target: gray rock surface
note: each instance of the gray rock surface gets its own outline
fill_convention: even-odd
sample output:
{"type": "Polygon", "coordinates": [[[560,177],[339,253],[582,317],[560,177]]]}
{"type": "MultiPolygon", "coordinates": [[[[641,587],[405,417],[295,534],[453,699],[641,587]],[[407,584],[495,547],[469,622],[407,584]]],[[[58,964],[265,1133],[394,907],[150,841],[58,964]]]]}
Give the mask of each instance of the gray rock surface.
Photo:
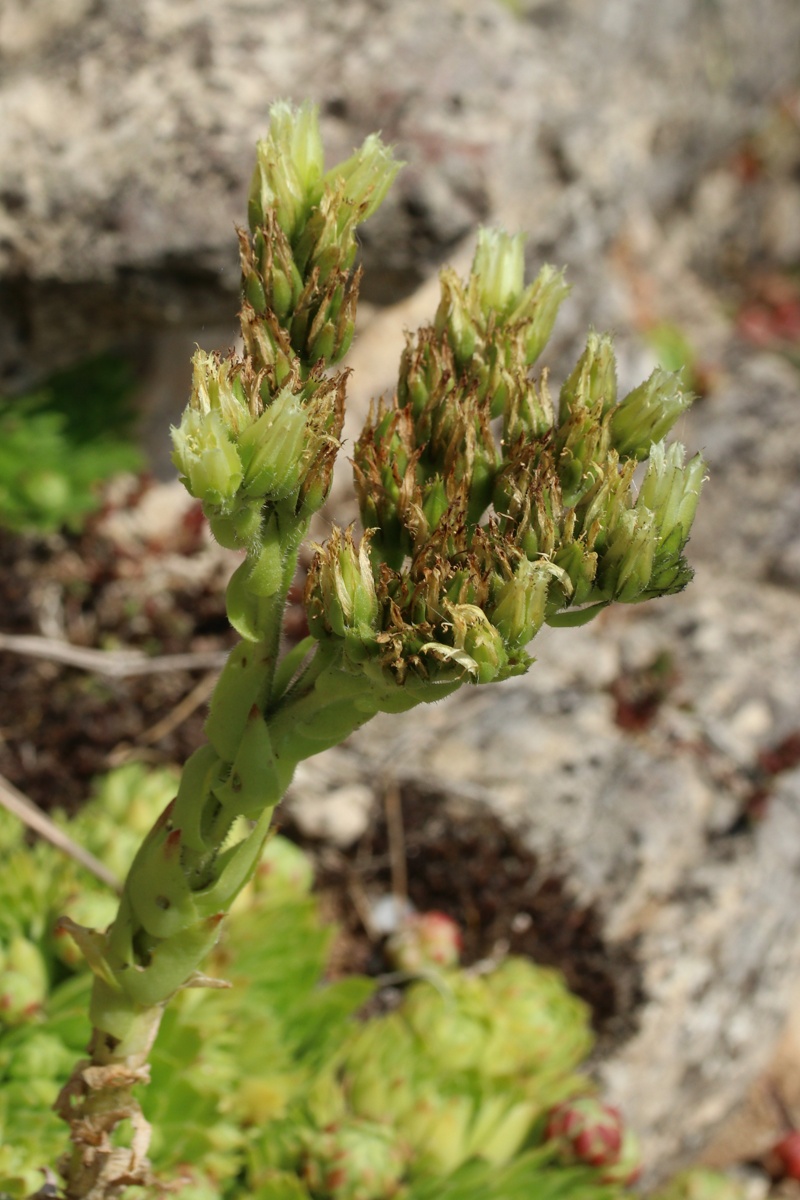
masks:
{"type": "Polygon", "coordinates": [[[566,262],[588,263],[638,204],[661,210],[686,190],[694,176],[748,127],[768,99],[792,77],[800,46],[800,12],[793,0],[723,0],[719,3],[568,0],[503,7],[497,0],[405,0],[347,0],[332,6],[321,0],[224,0],[100,0],[4,0],[0,22],[0,382],[19,383],[118,338],[234,320],[238,279],[231,224],[241,213],[256,138],[263,132],[271,98],[311,96],[320,102],[331,157],[343,154],[378,126],[409,163],[392,199],[365,235],[364,251],[378,299],[409,290],[475,223],[491,214],[534,233],[536,247],[566,262]]]}

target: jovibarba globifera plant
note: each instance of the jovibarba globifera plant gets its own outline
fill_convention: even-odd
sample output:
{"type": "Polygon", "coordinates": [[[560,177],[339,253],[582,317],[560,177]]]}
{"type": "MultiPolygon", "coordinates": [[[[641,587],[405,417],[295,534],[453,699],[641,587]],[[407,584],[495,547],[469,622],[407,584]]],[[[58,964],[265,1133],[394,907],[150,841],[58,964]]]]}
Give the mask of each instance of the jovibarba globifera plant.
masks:
{"type": "Polygon", "coordinates": [[[358,287],[356,228],[380,205],[400,166],[375,135],[345,162],[325,172],[317,112],[280,103],[272,107],[268,136],[259,145],[248,209],[250,231],[239,233],[243,279],[242,356],[196,352],[191,399],[174,437],[174,460],[190,493],[201,500],[216,539],[244,554],[227,590],[228,617],[240,636],[212,696],[204,744],[185,765],[176,797],[150,831],[130,868],[117,917],[104,933],[66,922],[93,970],[91,1061],[79,1065],[58,1103],[71,1128],[73,1149],[65,1170],[66,1197],[116,1197],[127,1184],[147,1181],[148,1128],[132,1090],[147,1078],[147,1059],[167,1001],[183,987],[210,985],[200,966],[216,941],[222,918],[255,869],[273,813],[301,760],[337,743],[380,711],[399,713],[472,684],[500,681],[528,670],[527,646],[542,625],[581,625],[615,600],[633,602],[678,591],[692,575],[682,555],[697,505],[705,465],[662,441],[689,402],[676,377],[661,371],[620,399],[610,338],[593,333],[555,403],[544,372],[532,375],[567,290],[562,274],[547,266],[525,286],[522,237],[482,230],[469,279],[442,271],[440,303],[432,324],[406,339],[394,401],[375,406],[354,449],[354,473],[365,533],[336,528],[314,555],[304,593],[310,636],[281,655],[282,616],[310,519],[326,500],[342,429],[347,372],[338,367],[352,340],[358,287]]]}

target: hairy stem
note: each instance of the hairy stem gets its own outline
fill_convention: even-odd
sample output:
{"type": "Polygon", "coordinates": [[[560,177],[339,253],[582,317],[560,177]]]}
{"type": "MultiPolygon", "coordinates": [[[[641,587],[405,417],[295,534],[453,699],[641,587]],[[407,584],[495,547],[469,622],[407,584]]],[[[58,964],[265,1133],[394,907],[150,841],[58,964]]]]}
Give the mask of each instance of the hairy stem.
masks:
{"type": "Polygon", "coordinates": [[[216,940],[222,918],[254,869],[267,834],[273,809],[284,794],[298,761],[340,741],[381,707],[363,680],[343,672],[337,659],[319,649],[299,681],[266,719],[259,711],[246,722],[239,743],[253,738],[253,721],[266,739],[254,761],[237,753],[231,763],[222,762],[208,745],[187,764],[178,794],[145,839],[125,883],[119,914],[105,934],[64,921],[95,972],[91,1011],[93,1026],[88,1059],[79,1063],[59,1096],[55,1109],[69,1125],[73,1151],[62,1163],[66,1200],[114,1200],[133,1184],[150,1181],[147,1153],[151,1133],[133,1089],[148,1081],[147,1061],[166,1004],[177,991],[190,986],[220,986],[201,974],[202,962],[216,940]],[[232,848],[224,846],[234,820],[244,815],[255,824],[232,848]],[[231,775],[245,766],[254,773],[244,779],[239,794],[230,787],[231,775]],[[262,798],[258,814],[251,807],[254,792],[262,798]]]}

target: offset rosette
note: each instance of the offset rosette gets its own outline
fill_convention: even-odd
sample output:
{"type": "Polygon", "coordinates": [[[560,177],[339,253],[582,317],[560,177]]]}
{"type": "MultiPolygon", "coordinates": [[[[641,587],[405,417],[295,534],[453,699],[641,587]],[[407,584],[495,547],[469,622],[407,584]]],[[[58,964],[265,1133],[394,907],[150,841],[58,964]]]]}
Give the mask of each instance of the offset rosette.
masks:
{"type": "Polygon", "coordinates": [[[400,1192],[408,1157],[407,1148],[384,1123],[348,1117],[308,1136],[301,1174],[314,1195],[324,1196],[332,1200],[372,1200],[376,1197],[389,1200],[400,1192]]]}
{"type": "Polygon", "coordinates": [[[641,1155],[636,1137],[626,1126],[618,1109],[594,1096],[580,1096],[555,1107],[549,1115],[545,1130],[545,1140],[555,1148],[560,1160],[566,1164],[583,1164],[598,1169],[601,1182],[626,1186],[635,1182],[642,1170],[641,1155]]]}

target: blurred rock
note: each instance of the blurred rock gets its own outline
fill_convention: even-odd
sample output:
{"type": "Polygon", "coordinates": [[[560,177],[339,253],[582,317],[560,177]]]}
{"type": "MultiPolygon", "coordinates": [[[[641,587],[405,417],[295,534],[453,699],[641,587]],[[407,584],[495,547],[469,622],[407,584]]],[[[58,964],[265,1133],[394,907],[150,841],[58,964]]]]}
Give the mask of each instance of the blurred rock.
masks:
{"type": "Polygon", "coordinates": [[[408,0],[402,5],[370,0],[346,0],[333,8],[318,0],[297,3],[189,0],[177,7],[168,0],[5,0],[0,21],[0,382],[20,383],[114,341],[169,328],[234,323],[239,270],[232,224],[242,218],[254,143],[264,129],[270,100],[282,96],[319,100],[330,159],[346,154],[368,132],[379,127],[408,163],[391,200],[364,235],[364,251],[373,298],[385,301],[413,288],[458,240],[489,215],[532,231],[535,249],[592,272],[592,260],[636,205],[660,210],[682,194],[699,170],[753,125],[769,98],[792,77],[800,44],[800,12],[793,0],[642,6],[637,0],[532,2],[505,6],[494,0],[408,0]]]}

